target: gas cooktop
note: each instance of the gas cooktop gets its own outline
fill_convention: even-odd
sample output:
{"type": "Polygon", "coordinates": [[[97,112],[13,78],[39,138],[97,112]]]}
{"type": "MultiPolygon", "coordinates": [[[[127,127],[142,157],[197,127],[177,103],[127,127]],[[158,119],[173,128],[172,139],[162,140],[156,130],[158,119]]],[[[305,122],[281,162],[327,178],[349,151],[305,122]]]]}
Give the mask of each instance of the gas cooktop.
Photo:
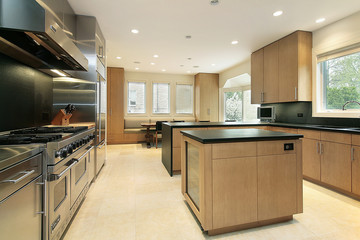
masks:
{"type": "Polygon", "coordinates": [[[88,129],[85,125],[80,127],[37,127],[11,131],[10,134],[0,135],[0,145],[22,144],[39,143],[46,143],[61,140],[70,136],[66,135],[79,133],[88,129]]]}
{"type": "Polygon", "coordinates": [[[9,132],[11,133],[9,134],[34,134],[53,133],[77,133],[85,130],[89,128],[85,126],[81,126],[79,127],[38,127],[23,129],[9,132]]]}

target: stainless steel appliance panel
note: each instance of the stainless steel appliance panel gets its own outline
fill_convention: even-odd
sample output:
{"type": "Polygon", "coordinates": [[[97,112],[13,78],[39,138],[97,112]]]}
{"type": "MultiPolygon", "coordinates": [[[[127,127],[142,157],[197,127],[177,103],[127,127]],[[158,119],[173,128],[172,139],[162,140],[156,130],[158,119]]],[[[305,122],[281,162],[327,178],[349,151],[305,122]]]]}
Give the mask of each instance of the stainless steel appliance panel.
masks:
{"type": "Polygon", "coordinates": [[[71,217],[70,214],[71,202],[70,197],[71,193],[70,186],[70,169],[65,170],[67,171],[55,173],[56,174],[61,174],[60,178],[56,180],[48,182],[48,219],[48,231],[49,239],[56,239],[60,238],[64,230],[69,222],[71,217]]]}
{"type": "Polygon", "coordinates": [[[98,174],[105,163],[106,157],[106,145],[105,141],[96,146],[96,174],[98,174]]]}
{"type": "Polygon", "coordinates": [[[91,148],[84,152],[80,155],[76,156],[75,158],[77,162],[71,169],[71,206],[74,206],[73,205],[79,196],[80,194],[88,183],[88,162],[89,154],[92,149],[93,148],[91,148]]]}
{"type": "Polygon", "coordinates": [[[99,84],[100,88],[99,90],[100,100],[98,104],[99,104],[99,120],[98,118],[99,124],[99,133],[100,131],[99,138],[99,143],[105,140],[106,134],[106,122],[107,102],[107,88],[105,79],[103,78],[99,75],[99,84]]]}
{"type": "Polygon", "coordinates": [[[37,240],[42,239],[42,201],[42,193],[41,176],[40,176],[16,192],[0,202],[0,231],[1,239],[18,239],[37,240]]]}
{"type": "Polygon", "coordinates": [[[39,154],[19,163],[14,165],[11,167],[4,170],[0,171],[0,201],[4,201],[2,200],[19,189],[29,182],[36,178],[42,174],[42,156],[43,155],[39,154]]]}
{"type": "Polygon", "coordinates": [[[93,145],[92,148],[90,151],[88,160],[89,170],[89,182],[90,184],[93,180],[95,176],[95,161],[96,163],[95,154],[95,148],[93,145]]]}
{"type": "Polygon", "coordinates": [[[96,88],[96,83],[90,81],[78,79],[70,78],[53,78],[53,118],[57,114],[59,110],[65,108],[69,104],[73,104],[77,109],[72,113],[72,117],[70,118],[70,122],[74,123],[81,122],[95,122],[96,88]]]}

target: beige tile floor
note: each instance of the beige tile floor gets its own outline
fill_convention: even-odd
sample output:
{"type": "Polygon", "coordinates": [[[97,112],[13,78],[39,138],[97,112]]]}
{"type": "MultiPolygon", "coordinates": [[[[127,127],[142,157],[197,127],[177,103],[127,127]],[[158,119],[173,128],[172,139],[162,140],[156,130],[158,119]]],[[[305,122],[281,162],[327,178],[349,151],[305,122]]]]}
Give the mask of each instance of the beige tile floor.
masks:
{"type": "Polygon", "coordinates": [[[64,237],[65,240],[80,240],[95,239],[108,240],[113,239],[126,240],[159,239],[170,240],[225,239],[256,240],[360,240],[360,202],[356,201],[305,181],[304,186],[304,213],[295,215],[293,220],[289,222],[231,233],[210,237],[202,233],[197,222],[185,203],[180,192],[180,176],[170,177],[161,163],[161,149],[146,149],[144,145],[138,144],[129,145],[109,145],[106,165],[89,191],[85,200],[64,237]]]}

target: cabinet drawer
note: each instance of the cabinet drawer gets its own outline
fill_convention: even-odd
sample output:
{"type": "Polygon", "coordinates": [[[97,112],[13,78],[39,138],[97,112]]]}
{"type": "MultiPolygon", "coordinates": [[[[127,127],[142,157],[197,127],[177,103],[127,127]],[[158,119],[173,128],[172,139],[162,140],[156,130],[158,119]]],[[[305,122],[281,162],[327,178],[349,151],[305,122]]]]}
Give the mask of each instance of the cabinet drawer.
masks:
{"type": "Polygon", "coordinates": [[[351,134],[342,133],[330,132],[325,131],[321,131],[321,140],[325,141],[334,142],[345,144],[351,144],[351,134]]]}
{"type": "Polygon", "coordinates": [[[304,138],[314,139],[316,140],[320,140],[320,133],[321,133],[320,131],[312,130],[299,129],[298,132],[300,134],[304,136],[304,138]]]}
{"type": "Polygon", "coordinates": [[[357,134],[352,134],[352,145],[356,145],[360,146],[360,133],[359,135],[357,134]]]}
{"type": "Polygon", "coordinates": [[[212,147],[212,159],[223,159],[237,157],[249,157],[256,156],[256,142],[237,142],[233,143],[227,143],[213,144],[212,147]]]}
{"type": "Polygon", "coordinates": [[[174,128],[173,131],[173,147],[177,147],[180,148],[181,146],[181,135],[180,131],[189,130],[207,130],[207,128],[206,127],[202,128],[198,127],[199,128],[174,128]]]}
{"type": "Polygon", "coordinates": [[[292,154],[296,153],[296,144],[298,140],[281,140],[279,141],[265,141],[257,142],[257,154],[258,156],[269,155],[290,154],[292,154]],[[292,144],[293,148],[293,150],[285,150],[285,144],[292,144]]]}

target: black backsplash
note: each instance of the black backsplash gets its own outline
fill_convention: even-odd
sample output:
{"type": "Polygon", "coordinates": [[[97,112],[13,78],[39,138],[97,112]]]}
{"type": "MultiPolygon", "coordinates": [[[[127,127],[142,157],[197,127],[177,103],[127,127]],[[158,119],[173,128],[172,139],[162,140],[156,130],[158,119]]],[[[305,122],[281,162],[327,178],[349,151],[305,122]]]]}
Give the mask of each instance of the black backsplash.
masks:
{"type": "Polygon", "coordinates": [[[321,125],[345,126],[354,127],[360,127],[360,118],[332,118],[312,117],[312,102],[295,102],[291,103],[287,103],[267,104],[262,104],[262,106],[275,106],[276,110],[275,109],[276,115],[276,122],[287,123],[297,123],[321,125]],[[303,115],[302,117],[298,117],[298,114],[303,115]]]}
{"type": "Polygon", "coordinates": [[[53,92],[53,82],[51,77],[39,71],[25,65],[5,55],[0,54],[0,110],[1,114],[0,123],[0,131],[5,131],[15,129],[50,124],[52,112],[53,92]]]}

